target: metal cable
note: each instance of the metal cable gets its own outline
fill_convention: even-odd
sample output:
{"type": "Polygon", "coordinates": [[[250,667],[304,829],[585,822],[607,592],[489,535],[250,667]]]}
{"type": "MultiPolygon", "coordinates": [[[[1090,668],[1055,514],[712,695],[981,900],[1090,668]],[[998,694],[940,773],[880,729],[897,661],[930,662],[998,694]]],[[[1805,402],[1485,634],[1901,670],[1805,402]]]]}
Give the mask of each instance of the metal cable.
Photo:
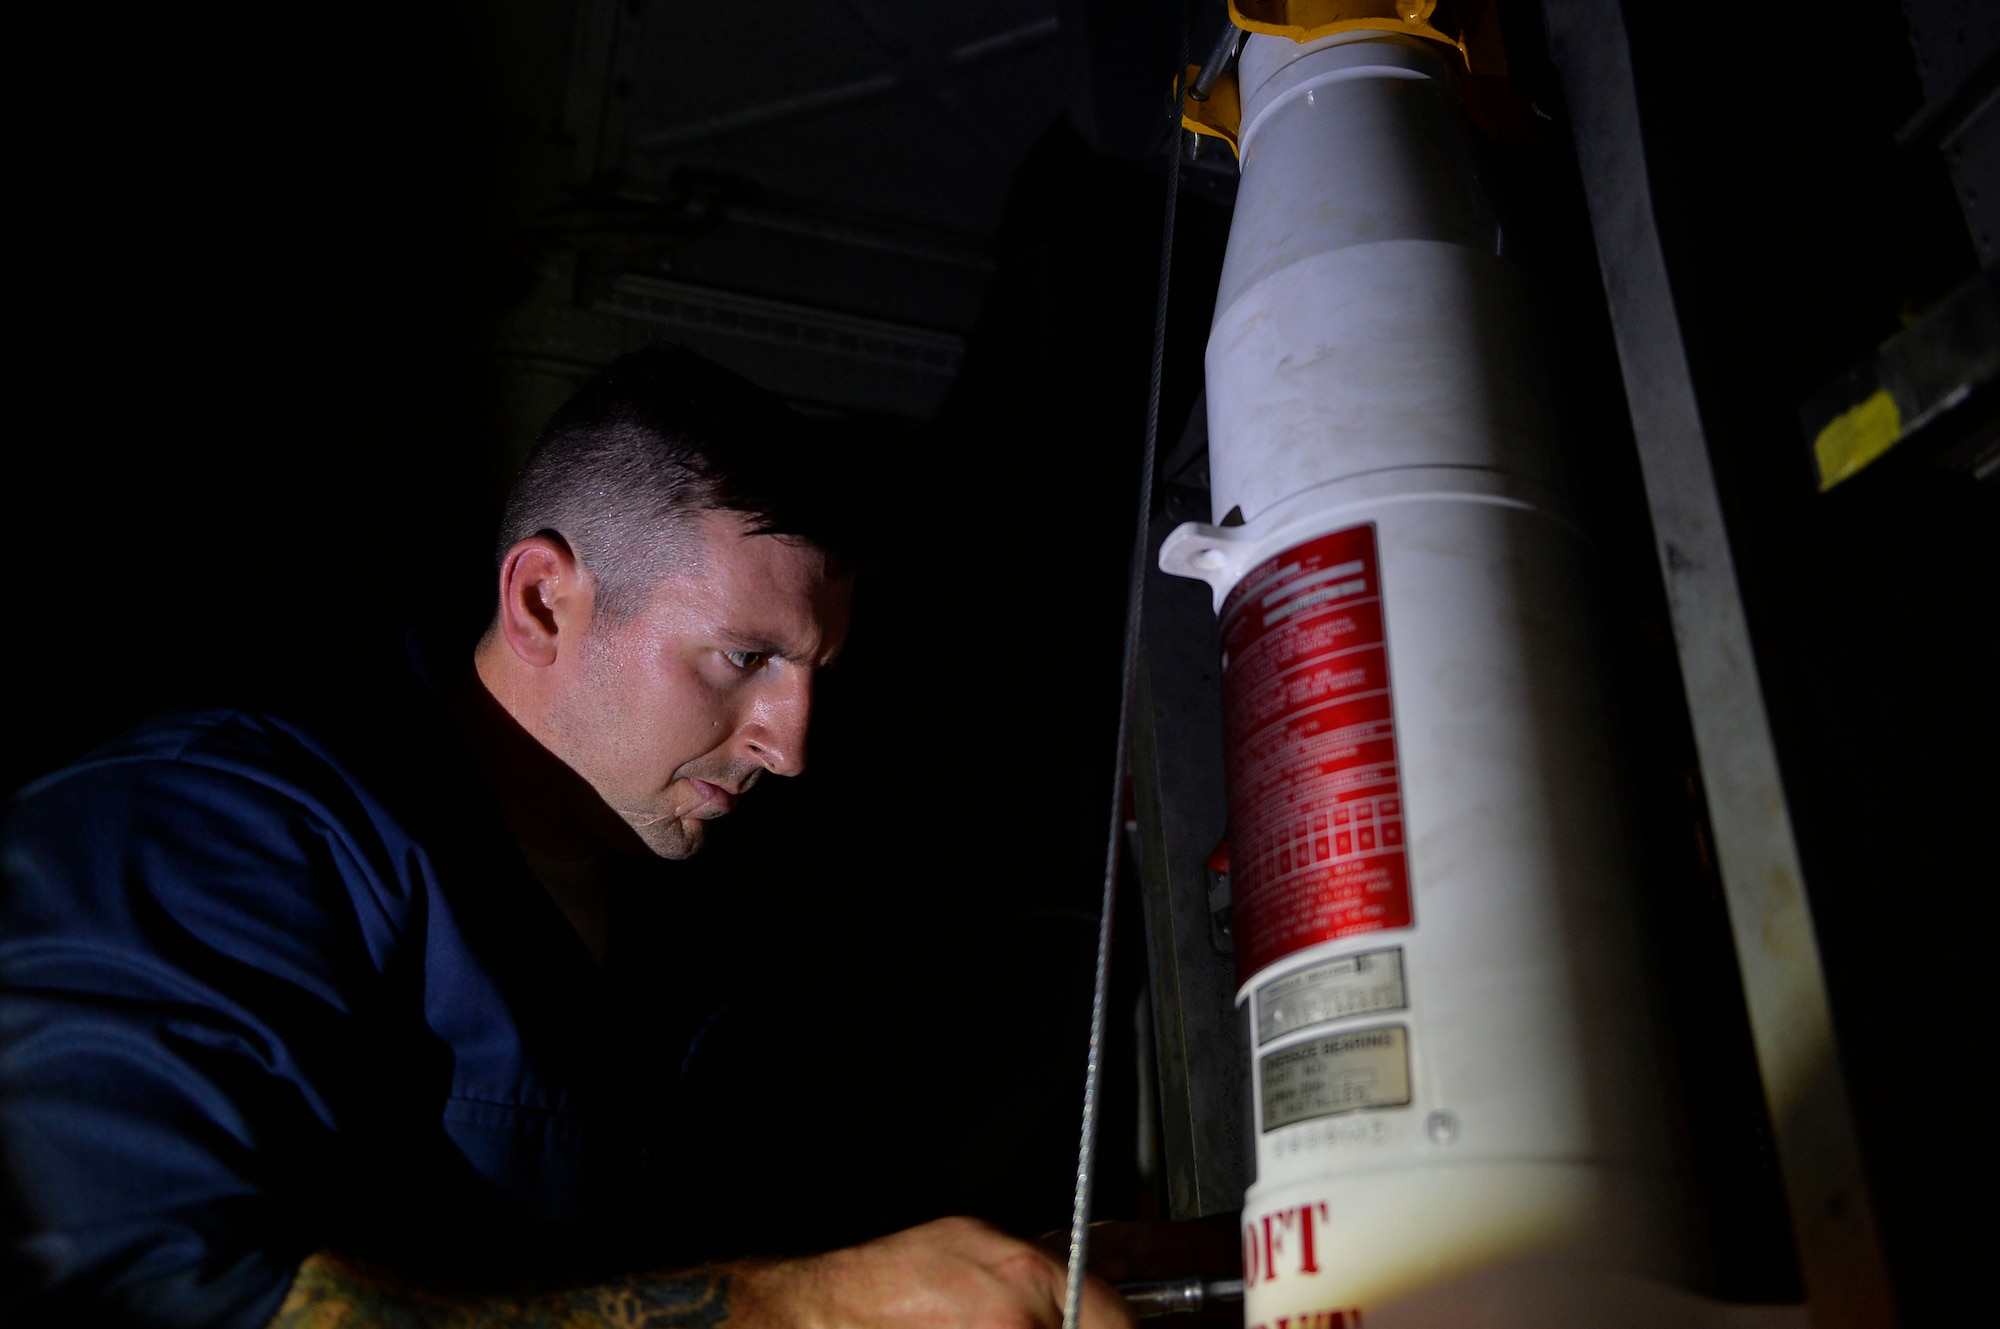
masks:
{"type": "MultiPolygon", "coordinates": [[[[1123,827],[1123,789],[1127,768],[1127,742],[1136,676],[1152,506],[1164,364],[1166,324],[1181,160],[1185,145],[1180,116],[1184,90],[1174,97],[1172,140],[1168,174],[1135,542],[1129,575],[1124,635],[1122,674],[1080,1141],[1073,1205],[1063,1329],[1077,1329],[1086,1264],[1089,1211],[1094,1164],[1119,844],[1123,827]]],[[[1187,61],[1187,29],[1182,22],[1175,85],[1179,90],[1187,61]]]]}

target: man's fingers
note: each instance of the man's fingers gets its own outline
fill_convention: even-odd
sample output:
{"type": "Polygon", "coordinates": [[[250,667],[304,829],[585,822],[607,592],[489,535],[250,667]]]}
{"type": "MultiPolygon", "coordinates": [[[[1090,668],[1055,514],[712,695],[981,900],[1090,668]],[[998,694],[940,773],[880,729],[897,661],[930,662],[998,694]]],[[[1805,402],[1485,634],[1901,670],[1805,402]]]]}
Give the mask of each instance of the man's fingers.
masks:
{"type": "Polygon", "coordinates": [[[1124,1299],[1105,1281],[1093,1275],[1086,1278],[1079,1314],[1079,1329],[1134,1329],[1136,1319],[1124,1299]]]}

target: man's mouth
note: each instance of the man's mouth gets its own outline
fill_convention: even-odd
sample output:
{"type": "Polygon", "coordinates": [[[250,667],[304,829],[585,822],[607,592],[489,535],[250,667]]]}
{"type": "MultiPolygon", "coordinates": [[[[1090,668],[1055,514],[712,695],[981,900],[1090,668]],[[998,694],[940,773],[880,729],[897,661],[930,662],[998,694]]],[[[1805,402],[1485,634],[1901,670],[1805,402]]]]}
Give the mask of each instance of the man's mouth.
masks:
{"type": "Polygon", "coordinates": [[[689,777],[691,784],[704,801],[688,815],[693,815],[713,810],[713,815],[720,815],[731,810],[738,796],[737,792],[720,785],[694,777],[689,777]]]}

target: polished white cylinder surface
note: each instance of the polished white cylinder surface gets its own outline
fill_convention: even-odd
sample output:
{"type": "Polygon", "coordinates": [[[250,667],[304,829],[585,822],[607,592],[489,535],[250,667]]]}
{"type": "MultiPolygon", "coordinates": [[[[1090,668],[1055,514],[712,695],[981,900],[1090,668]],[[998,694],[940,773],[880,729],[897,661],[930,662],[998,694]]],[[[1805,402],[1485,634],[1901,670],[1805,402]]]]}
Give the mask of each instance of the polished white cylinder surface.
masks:
{"type": "Polygon", "coordinates": [[[1304,45],[1252,36],[1243,55],[1243,176],[1207,359],[1213,523],[1188,523],[1166,541],[1161,567],[1210,582],[1223,623],[1236,945],[1252,1054],[1258,1179],[1244,1201],[1247,1323],[1441,1324],[1477,1306],[1483,1325],[1567,1323],[1611,1322],[1701,1276],[1676,1134],[1667,1049],[1652,1008],[1633,894],[1635,878],[1589,606],[1589,547],[1569,518],[1533,291],[1507,264],[1458,122],[1448,64],[1422,42],[1351,36],[1304,45]]]}

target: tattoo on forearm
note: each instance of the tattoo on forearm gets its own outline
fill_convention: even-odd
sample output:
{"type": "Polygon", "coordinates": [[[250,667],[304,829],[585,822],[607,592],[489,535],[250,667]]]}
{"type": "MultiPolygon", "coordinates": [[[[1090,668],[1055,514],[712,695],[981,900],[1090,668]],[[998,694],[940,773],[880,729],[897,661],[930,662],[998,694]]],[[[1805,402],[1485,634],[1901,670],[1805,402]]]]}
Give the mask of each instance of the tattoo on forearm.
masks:
{"type": "Polygon", "coordinates": [[[731,1277],[728,1269],[714,1268],[641,1276],[584,1288],[508,1296],[453,1297],[407,1285],[393,1277],[323,1256],[314,1256],[305,1261],[269,1329],[541,1329],[579,1329],[610,1325],[622,1329],[716,1329],[728,1320],[731,1277]]]}
{"type": "Polygon", "coordinates": [[[713,1329],[727,1321],[730,1279],[727,1271],[709,1270],[651,1278],[603,1289],[606,1300],[616,1302],[618,1310],[607,1317],[614,1323],[641,1326],[645,1329],[713,1329]]]}

